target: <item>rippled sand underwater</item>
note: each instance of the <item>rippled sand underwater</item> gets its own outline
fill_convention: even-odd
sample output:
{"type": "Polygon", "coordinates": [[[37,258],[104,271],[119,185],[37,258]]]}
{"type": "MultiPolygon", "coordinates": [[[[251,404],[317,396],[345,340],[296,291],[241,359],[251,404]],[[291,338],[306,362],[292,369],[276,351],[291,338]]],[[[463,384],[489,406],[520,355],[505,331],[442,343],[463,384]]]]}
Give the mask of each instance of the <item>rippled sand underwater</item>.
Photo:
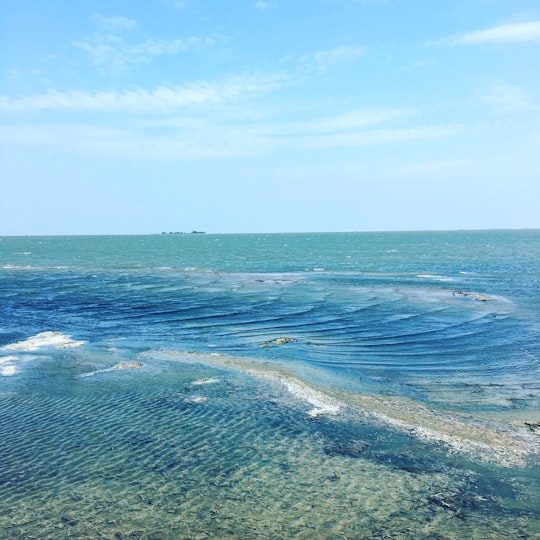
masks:
{"type": "Polygon", "coordinates": [[[439,443],[429,442],[356,418],[338,416],[329,411],[313,415],[313,397],[296,394],[278,378],[261,377],[236,361],[214,355],[201,356],[161,350],[140,352],[137,362],[126,362],[118,352],[95,352],[82,347],[61,349],[61,363],[54,357],[35,358],[33,367],[0,392],[1,428],[0,468],[1,538],[171,538],[540,538],[538,477],[529,476],[538,468],[500,466],[454,453],[439,443]]]}

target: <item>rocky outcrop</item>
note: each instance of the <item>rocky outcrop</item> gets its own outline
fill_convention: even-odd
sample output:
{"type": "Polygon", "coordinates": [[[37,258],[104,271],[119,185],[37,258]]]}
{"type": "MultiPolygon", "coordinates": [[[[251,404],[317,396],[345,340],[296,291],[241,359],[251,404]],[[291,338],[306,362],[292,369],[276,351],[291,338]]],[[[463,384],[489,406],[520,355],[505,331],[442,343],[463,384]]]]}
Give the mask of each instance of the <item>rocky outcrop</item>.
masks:
{"type": "Polygon", "coordinates": [[[293,338],[289,337],[280,337],[272,340],[266,341],[261,344],[260,347],[263,348],[282,345],[288,343],[294,342],[297,341],[293,338]]]}

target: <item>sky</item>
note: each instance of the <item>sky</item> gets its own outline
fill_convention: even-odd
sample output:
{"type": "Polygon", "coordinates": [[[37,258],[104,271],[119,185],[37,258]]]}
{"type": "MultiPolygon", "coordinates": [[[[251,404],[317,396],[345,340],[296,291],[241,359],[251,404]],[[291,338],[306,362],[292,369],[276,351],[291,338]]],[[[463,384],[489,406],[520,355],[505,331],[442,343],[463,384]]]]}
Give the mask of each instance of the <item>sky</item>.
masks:
{"type": "Polygon", "coordinates": [[[540,2],[536,0],[168,0],[3,0],[0,18],[0,235],[105,234],[137,234],[195,230],[219,233],[522,228],[540,228],[540,2]]]}

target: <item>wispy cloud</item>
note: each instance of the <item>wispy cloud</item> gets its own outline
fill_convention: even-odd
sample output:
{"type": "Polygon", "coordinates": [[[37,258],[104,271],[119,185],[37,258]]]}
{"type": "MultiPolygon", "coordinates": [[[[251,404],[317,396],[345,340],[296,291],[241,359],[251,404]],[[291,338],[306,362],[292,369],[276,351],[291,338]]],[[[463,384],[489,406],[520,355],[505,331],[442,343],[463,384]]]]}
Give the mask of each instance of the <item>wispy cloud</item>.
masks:
{"type": "Polygon", "coordinates": [[[350,147],[393,143],[424,139],[432,139],[453,136],[463,132],[466,128],[460,124],[443,124],[437,125],[419,126],[404,128],[370,129],[360,130],[356,130],[348,132],[322,133],[316,133],[305,137],[301,140],[295,139],[289,139],[286,135],[282,141],[289,146],[320,148],[350,147]]]}
{"type": "Polygon", "coordinates": [[[45,110],[58,111],[62,110],[101,111],[165,112],[194,106],[215,104],[247,98],[274,90],[284,83],[285,77],[280,74],[267,74],[256,76],[233,77],[223,82],[198,81],[181,86],[159,86],[151,90],[139,89],[121,92],[113,91],[90,92],[82,90],[64,91],[50,91],[42,94],[13,98],[6,96],[0,96],[0,112],[15,112],[45,110]]]}
{"type": "Polygon", "coordinates": [[[503,25],[456,35],[434,41],[428,42],[425,45],[471,45],[493,43],[509,43],[532,42],[540,42],[540,21],[525,22],[503,25]]]}
{"type": "Polygon", "coordinates": [[[282,136],[291,136],[311,134],[325,135],[329,134],[338,135],[347,134],[392,121],[409,117],[414,114],[414,109],[384,107],[366,107],[347,111],[343,113],[328,117],[324,117],[306,121],[296,122],[290,122],[276,127],[276,130],[280,132],[282,136]]]}
{"type": "Polygon", "coordinates": [[[92,18],[103,30],[108,31],[113,31],[132,30],[136,28],[137,24],[135,20],[121,16],[104,16],[100,14],[95,14],[92,18]]]}
{"type": "MultiPolygon", "coordinates": [[[[228,107],[227,110],[219,109],[217,115],[213,116],[215,122],[222,126],[235,126],[239,129],[250,130],[251,135],[255,137],[262,136],[271,138],[275,140],[289,140],[307,138],[315,136],[345,135],[376,128],[382,125],[402,120],[413,116],[417,111],[413,109],[385,107],[370,107],[349,110],[338,114],[305,120],[290,121],[278,120],[270,115],[253,115],[249,109],[247,115],[244,102],[239,107],[228,107]]],[[[166,117],[142,121],[138,124],[143,127],[174,129],[195,129],[201,125],[201,118],[185,117],[166,117]]],[[[207,114],[207,120],[211,117],[207,114]]]]}
{"type": "Polygon", "coordinates": [[[422,125],[409,120],[419,111],[411,109],[384,107],[355,109],[328,116],[306,120],[286,121],[275,118],[246,118],[241,114],[231,116],[228,111],[244,107],[248,98],[255,96],[277,82],[231,81],[219,87],[206,85],[192,86],[182,91],[160,88],[150,92],[135,92],[120,94],[90,94],[80,93],[48,94],[17,103],[21,107],[65,109],[80,108],[91,111],[98,110],[103,112],[132,108],[148,113],[115,126],[114,116],[107,117],[107,125],[102,125],[94,119],[92,124],[70,123],[61,124],[7,125],[0,127],[0,139],[8,144],[22,144],[48,146],[116,159],[132,159],[137,156],[158,160],[191,160],[213,158],[231,158],[268,155],[281,151],[308,149],[350,148],[401,143],[418,140],[430,140],[456,136],[468,128],[459,124],[422,125]],[[229,106],[222,106],[225,100],[229,106]],[[204,105],[198,108],[192,105],[204,105]]]}
{"type": "Polygon", "coordinates": [[[256,9],[262,11],[266,10],[269,6],[269,3],[266,1],[262,0],[258,0],[254,5],[256,9]]]}
{"type": "Polygon", "coordinates": [[[97,35],[88,41],[77,41],[72,44],[86,52],[94,65],[111,69],[124,68],[128,66],[147,62],[153,57],[164,55],[173,55],[180,52],[192,50],[199,47],[208,47],[213,45],[219,40],[226,40],[222,36],[218,38],[191,36],[183,39],[163,40],[148,39],[142,42],[132,45],[126,44],[122,38],[114,35],[97,35]]]}
{"type": "Polygon", "coordinates": [[[320,70],[325,70],[330,67],[341,62],[354,60],[364,56],[366,52],[366,48],[361,46],[347,46],[343,45],[330,49],[316,52],[312,54],[303,56],[301,60],[309,69],[314,67],[320,70]]]}
{"type": "Polygon", "coordinates": [[[92,19],[100,29],[87,39],[73,41],[72,45],[86,53],[94,65],[109,71],[123,70],[132,66],[148,62],[153,58],[165,55],[173,55],[183,52],[209,47],[221,42],[226,42],[229,38],[223,35],[205,36],[193,36],[171,39],[149,39],[136,43],[130,43],[121,34],[127,30],[134,30],[137,26],[137,21],[121,16],[106,16],[99,14],[95,14],[92,19]]]}
{"type": "Polygon", "coordinates": [[[485,102],[494,107],[494,111],[499,114],[507,114],[528,111],[539,110],[538,106],[534,104],[531,98],[524,89],[516,85],[512,85],[503,83],[496,83],[482,96],[485,102]]]}
{"type": "Polygon", "coordinates": [[[404,128],[363,129],[349,132],[317,132],[297,134],[290,134],[285,123],[280,129],[273,125],[230,124],[200,119],[186,119],[185,125],[163,131],[152,128],[146,130],[139,125],[129,124],[119,128],[80,124],[68,125],[59,124],[6,126],[0,127],[0,141],[9,144],[22,144],[59,147],[64,152],[68,149],[114,159],[125,159],[188,160],[215,158],[232,158],[268,155],[282,150],[348,148],[393,144],[421,140],[430,140],[451,137],[462,133],[468,128],[458,124],[429,125],[404,128]]]}

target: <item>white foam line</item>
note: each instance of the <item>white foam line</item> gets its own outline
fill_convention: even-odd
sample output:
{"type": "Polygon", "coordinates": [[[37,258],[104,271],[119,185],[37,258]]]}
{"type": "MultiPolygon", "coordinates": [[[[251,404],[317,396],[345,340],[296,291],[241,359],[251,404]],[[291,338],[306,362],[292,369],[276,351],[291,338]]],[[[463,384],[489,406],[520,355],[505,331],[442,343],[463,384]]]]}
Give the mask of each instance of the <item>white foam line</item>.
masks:
{"type": "Polygon", "coordinates": [[[263,372],[255,370],[245,369],[246,372],[256,377],[270,379],[278,382],[284,385],[290,393],[298,399],[314,406],[307,414],[314,417],[324,415],[337,415],[341,410],[342,406],[338,401],[323,393],[303,383],[275,372],[263,372]]]}
{"type": "Polygon", "coordinates": [[[78,375],[79,378],[88,377],[103,373],[121,370],[132,369],[136,369],[142,367],[144,364],[141,362],[127,362],[123,363],[117,364],[109,368],[106,368],[90,372],[85,373],[78,375]]]}
{"type": "Polygon", "coordinates": [[[196,395],[194,396],[188,397],[184,399],[184,402],[187,403],[202,403],[208,400],[208,398],[204,396],[200,396],[196,395]]]}
{"type": "Polygon", "coordinates": [[[336,402],[321,392],[315,390],[306,385],[300,383],[289,379],[283,379],[281,382],[285,385],[289,392],[299,399],[306,401],[315,407],[308,412],[309,416],[331,415],[335,415],[340,412],[341,408],[336,402]]]}
{"type": "Polygon", "coordinates": [[[221,381],[220,379],[216,378],[204,378],[192,382],[193,385],[199,385],[197,386],[204,385],[220,383],[221,381]]]}
{"type": "Polygon", "coordinates": [[[0,359],[0,376],[10,376],[14,375],[18,372],[18,368],[14,363],[19,359],[15,356],[7,356],[0,359]]]}
{"type": "Polygon", "coordinates": [[[0,348],[0,351],[14,351],[25,352],[36,351],[40,349],[48,347],[55,348],[68,348],[77,347],[85,344],[88,342],[74,340],[60,332],[46,331],[30,337],[25,340],[6,345],[0,348]]]}

